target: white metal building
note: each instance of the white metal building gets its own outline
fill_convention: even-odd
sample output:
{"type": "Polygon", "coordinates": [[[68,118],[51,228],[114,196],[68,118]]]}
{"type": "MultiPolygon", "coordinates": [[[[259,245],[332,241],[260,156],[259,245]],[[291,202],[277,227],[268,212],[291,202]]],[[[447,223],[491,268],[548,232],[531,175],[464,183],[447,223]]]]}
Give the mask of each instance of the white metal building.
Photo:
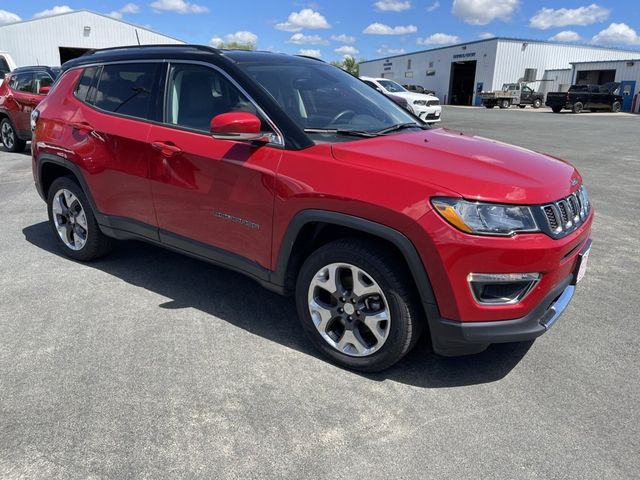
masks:
{"type": "MultiPolygon", "coordinates": [[[[511,83],[520,80],[542,80],[547,70],[571,69],[571,62],[577,62],[631,59],[640,57],[640,50],[625,50],[583,45],[576,45],[554,42],[499,37],[490,39],[470,42],[363,62],[360,65],[360,75],[374,77],[382,77],[394,79],[397,83],[420,85],[435,91],[444,104],[480,105],[480,97],[475,95],[480,91],[498,89],[505,83],[511,83]]],[[[539,89],[542,82],[533,85],[539,89]]]]}
{"type": "Polygon", "coordinates": [[[619,93],[623,98],[622,110],[629,112],[640,112],[640,53],[634,58],[625,60],[609,61],[572,62],[571,79],[571,84],[603,84],[611,81],[620,83],[619,93]]]}
{"type": "Polygon", "coordinates": [[[185,43],[179,40],[118,19],[84,10],[71,12],[9,24],[0,27],[0,50],[9,52],[18,66],[35,65],[59,66],[63,62],[76,57],[91,49],[140,44],[166,44],[185,43]]]}

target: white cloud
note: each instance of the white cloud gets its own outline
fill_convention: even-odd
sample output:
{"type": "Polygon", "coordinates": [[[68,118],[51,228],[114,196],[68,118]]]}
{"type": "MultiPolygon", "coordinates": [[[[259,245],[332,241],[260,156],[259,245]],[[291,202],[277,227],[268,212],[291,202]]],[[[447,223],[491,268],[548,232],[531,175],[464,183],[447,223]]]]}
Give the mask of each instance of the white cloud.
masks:
{"type": "Polygon", "coordinates": [[[619,45],[623,44],[630,45],[640,45],[640,37],[634,29],[624,23],[611,23],[607,28],[601,31],[592,38],[592,42],[597,44],[612,45],[619,45]]]}
{"type": "Polygon", "coordinates": [[[562,8],[558,9],[544,8],[540,10],[530,19],[529,26],[533,28],[543,29],[548,29],[554,27],[561,27],[571,25],[585,26],[604,21],[609,17],[610,10],[595,4],[584,7],[580,7],[573,9],[562,8]]]}
{"type": "Polygon", "coordinates": [[[432,12],[436,10],[440,7],[440,3],[439,1],[435,1],[435,2],[428,7],[427,6],[427,11],[430,12],[432,12]]]}
{"type": "Polygon", "coordinates": [[[325,45],[329,42],[318,35],[305,35],[301,33],[294,33],[288,41],[288,43],[297,44],[323,45],[325,45]]]}
{"type": "Polygon", "coordinates": [[[140,9],[139,6],[133,3],[128,3],[123,7],[119,10],[113,11],[108,14],[110,16],[117,19],[122,19],[124,14],[134,14],[139,13],[140,9]]]}
{"type": "Polygon", "coordinates": [[[349,46],[346,45],[339,47],[334,50],[337,53],[344,54],[342,55],[349,56],[354,56],[359,53],[359,50],[352,46],[349,46]]]}
{"type": "Polygon", "coordinates": [[[55,6],[50,9],[44,10],[35,14],[34,13],[34,18],[40,18],[74,11],[72,8],[66,5],[60,6],[55,6]]]}
{"type": "Polygon", "coordinates": [[[472,25],[485,25],[496,19],[504,21],[508,21],[519,6],[521,0],[454,0],[452,10],[452,14],[460,18],[465,22],[472,25]]]}
{"type": "Polygon", "coordinates": [[[418,38],[416,43],[419,45],[448,45],[458,43],[460,42],[460,37],[443,33],[435,33],[428,37],[422,38],[418,38]]]}
{"type": "Polygon", "coordinates": [[[312,57],[321,58],[321,51],[318,49],[300,49],[298,53],[300,55],[308,56],[312,57]]]}
{"type": "Polygon", "coordinates": [[[376,10],[381,11],[387,11],[400,12],[411,8],[411,2],[408,0],[380,0],[374,3],[376,10]]]}
{"type": "Polygon", "coordinates": [[[124,14],[136,14],[140,12],[140,7],[137,5],[133,3],[129,3],[124,6],[124,7],[120,9],[120,12],[124,14]]]}
{"type": "Polygon", "coordinates": [[[205,13],[209,12],[208,7],[191,3],[184,0],[157,0],[150,4],[150,5],[155,12],[170,12],[182,14],[199,13],[205,13]]]}
{"type": "Polygon", "coordinates": [[[490,32],[483,32],[478,35],[479,38],[484,40],[497,37],[496,36],[496,35],[490,32]]]}
{"type": "Polygon", "coordinates": [[[384,43],[381,47],[376,50],[377,53],[384,56],[401,54],[405,53],[405,49],[401,48],[392,48],[385,44],[384,43]]]}
{"type": "Polygon", "coordinates": [[[331,40],[343,43],[354,43],[356,39],[352,36],[344,34],[340,34],[342,35],[334,35],[330,36],[331,40]]]}
{"type": "Polygon", "coordinates": [[[21,19],[17,14],[4,10],[0,10],[0,25],[2,25],[16,22],[21,21],[21,19]]]}
{"type": "Polygon", "coordinates": [[[213,37],[209,42],[212,46],[216,47],[220,47],[224,44],[234,43],[245,44],[257,45],[258,40],[258,36],[251,32],[247,31],[240,31],[225,35],[224,38],[217,36],[213,37]]]}
{"type": "Polygon", "coordinates": [[[331,27],[324,16],[310,8],[306,8],[298,12],[292,12],[289,16],[286,22],[279,23],[276,25],[276,29],[284,31],[297,32],[303,29],[326,29],[331,27]]]}
{"type": "Polygon", "coordinates": [[[385,35],[401,35],[413,33],[417,32],[417,27],[413,25],[391,27],[385,24],[379,23],[373,23],[366,27],[363,31],[364,34],[385,35]]]}
{"type": "Polygon", "coordinates": [[[553,36],[548,39],[552,41],[569,42],[576,42],[581,40],[581,36],[577,32],[568,30],[566,31],[562,31],[553,36]]]}

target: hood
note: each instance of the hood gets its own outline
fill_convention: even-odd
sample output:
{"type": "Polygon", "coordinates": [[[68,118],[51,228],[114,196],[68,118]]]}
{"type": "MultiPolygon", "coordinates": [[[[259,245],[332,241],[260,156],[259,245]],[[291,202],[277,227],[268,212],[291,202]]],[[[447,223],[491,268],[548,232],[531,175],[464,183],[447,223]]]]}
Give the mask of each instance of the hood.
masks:
{"type": "Polygon", "coordinates": [[[444,129],[433,129],[424,131],[396,134],[364,140],[335,144],[332,149],[334,157],[338,160],[414,179],[441,190],[445,189],[468,199],[515,204],[539,204],[559,199],[575,191],[583,181],[573,166],[556,158],[500,142],[444,129]]]}

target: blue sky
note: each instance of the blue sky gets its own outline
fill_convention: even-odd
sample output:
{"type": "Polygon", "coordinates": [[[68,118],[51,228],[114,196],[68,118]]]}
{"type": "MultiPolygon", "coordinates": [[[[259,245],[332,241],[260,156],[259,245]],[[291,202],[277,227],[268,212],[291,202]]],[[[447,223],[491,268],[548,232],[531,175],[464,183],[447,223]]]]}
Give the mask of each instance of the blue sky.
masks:
{"type": "Polygon", "coordinates": [[[430,48],[463,41],[471,41],[490,36],[506,36],[534,39],[548,39],[640,49],[640,2],[636,0],[604,0],[595,2],[574,0],[371,0],[266,1],[244,0],[233,1],[189,0],[131,0],[88,2],[70,0],[57,3],[45,0],[4,0],[0,5],[0,24],[76,9],[88,9],[113,16],[192,43],[215,44],[221,40],[254,41],[258,48],[291,53],[307,53],[329,60],[341,59],[347,53],[359,59],[369,59],[430,48]]]}

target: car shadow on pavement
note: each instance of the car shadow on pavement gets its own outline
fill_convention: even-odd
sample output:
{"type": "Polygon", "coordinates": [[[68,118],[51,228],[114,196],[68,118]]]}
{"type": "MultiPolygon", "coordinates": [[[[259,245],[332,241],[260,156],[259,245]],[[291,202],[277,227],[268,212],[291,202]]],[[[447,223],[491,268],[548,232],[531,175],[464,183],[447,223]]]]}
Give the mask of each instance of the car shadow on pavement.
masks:
{"type": "MultiPolygon", "coordinates": [[[[251,333],[312,356],[326,361],[305,337],[299,324],[293,300],[270,292],[243,275],[155,246],[141,242],[129,241],[120,243],[108,257],[82,265],[100,270],[124,281],[171,299],[160,304],[160,308],[173,309],[194,308],[219,318],[251,333]]],[[[533,342],[490,346],[485,352],[472,356],[447,358],[432,354],[428,338],[425,334],[414,350],[395,366],[378,374],[357,374],[374,381],[390,380],[425,388],[451,387],[494,382],[504,377],[521,361],[533,342]]],[[[58,249],[47,221],[26,227],[22,231],[26,240],[35,246],[72,262],[58,249]]]]}

